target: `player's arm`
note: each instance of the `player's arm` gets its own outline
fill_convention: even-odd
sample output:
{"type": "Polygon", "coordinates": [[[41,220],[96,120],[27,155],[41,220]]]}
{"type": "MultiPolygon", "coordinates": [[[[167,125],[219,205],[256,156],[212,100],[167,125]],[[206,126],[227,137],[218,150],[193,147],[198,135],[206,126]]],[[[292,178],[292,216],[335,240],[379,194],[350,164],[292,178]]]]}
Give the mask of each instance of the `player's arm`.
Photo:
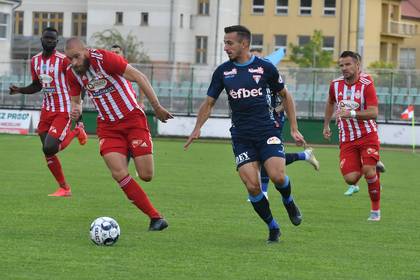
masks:
{"type": "Polygon", "coordinates": [[[39,80],[33,80],[33,82],[29,85],[25,87],[18,87],[14,85],[10,86],[10,90],[9,95],[12,95],[20,93],[25,94],[33,94],[42,90],[42,85],[39,80]]]}
{"type": "MultiPolygon", "coordinates": [[[[355,117],[352,117],[356,119],[365,120],[376,119],[378,116],[378,107],[376,106],[367,106],[367,109],[366,109],[362,111],[354,111],[355,117]]],[[[341,108],[335,112],[334,115],[335,117],[352,118],[351,114],[351,110],[341,108]]]]}
{"type": "Polygon", "coordinates": [[[82,113],[82,102],[81,95],[72,96],[74,95],[71,96],[71,102],[70,106],[71,110],[70,113],[70,117],[72,121],[79,121],[79,119],[82,113]]]}
{"type": "Polygon", "coordinates": [[[299,133],[296,117],[295,107],[294,102],[292,96],[285,86],[281,91],[278,92],[278,93],[282,99],[282,103],[284,107],[284,109],[287,115],[290,126],[291,131],[291,135],[295,141],[296,145],[301,147],[303,144],[306,149],[306,142],[300,132],[299,133]]]}
{"type": "Polygon", "coordinates": [[[192,132],[189,137],[188,141],[187,142],[184,146],[184,150],[186,150],[191,142],[199,137],[201,133],[201,128],[210,116],[212,109],[217,101],[218,100],[212,97],[208,96],[207,97],[203,103],[200,107],[197,117],[196,124],[192,132]]]}
{"type": "Polygon", "coordinates": [[[330,140],[331,132],[329,125],[332,119],[333,113],[334,115],[335,102],[331,100],[330,101],[329,97],[326,103],[325,114],[324,126],[323,133],[325,139],[330,140]]]}
{"type": "Polygon", "coordinates": [[[173,119],[173,117],[166,109],[161,106],[157,97],[150,83],[145,75],[130,65],[128,63],[124,72],[123,77],[133,82],[137,82],[141,90],[149,101],[156,114],[156,117],[161,121],[165,123],[169,119],[173,119]]]}

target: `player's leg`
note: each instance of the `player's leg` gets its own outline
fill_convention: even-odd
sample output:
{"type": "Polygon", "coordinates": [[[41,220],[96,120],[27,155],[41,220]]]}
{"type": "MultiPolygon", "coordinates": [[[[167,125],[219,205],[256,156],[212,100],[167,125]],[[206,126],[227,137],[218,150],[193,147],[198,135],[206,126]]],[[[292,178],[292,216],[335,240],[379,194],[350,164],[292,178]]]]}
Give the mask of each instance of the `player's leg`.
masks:
{"type": "Polygon", "coordinates": [[[291,194],[291,185],[289,177],[285,173],[285,158],[274,156],[267,159],[264,163],[264,165],[266,168],[269,176],[275,185],[276,189],[279,191],[282,196],[282,200],[285,207],[288,213],[290,221],[296,226],[300,225],[302,220],[302,216],[299,208],[295,202],[291,194]]]}
{"type": "Polygon", "coordinates": [[[349,189],[343,194],[347,195],[351,195],[358,192],[359,188],[357,184],[363,174],[362,165],[360,158],[360,154],[357,145],[352,145],[352,143],[342,143],[340,146],[340,168],[344,181],[349,185],[349,189]]]}
{"type": "Polygon", "coordinates": [[[261,181],[261,188],[263,193],[266,197],[268,200],[268,191],[269,179],[270,179],[266,170],[263,164],[261,167],[261,177],[260,175],[261,181]]]}
{"type": "Polygon", "coordinates": [[[64,175],[62,171],[61,163],[56,155],[56,153],[61,142],[59,138],[63,133],[65,134],[64,128],[60,119],[56,119],[56,114],[44,110],[41,114],[41,118],[38,127],[38,131],[41,141],[43,145],[42,149],[44,153],[47,164],[47,166],[59,185],[61,187],[53,194],[48,195],[51,196],[71,196],[71,191],[66,182],[64,175]]]}
{"type": "Polygon", "coordinates": [[[314,153],[315,153],[313,149],[311,148],[309,148],[304,151],[305,152],[299,153],[286,153],[285,156],[286,161],[286,165],[288,165],[296,161],[304,160],[314,166],[315,170],[319,171],[320,165],[319,167],[319,163],[316,159],[314,153]]]}

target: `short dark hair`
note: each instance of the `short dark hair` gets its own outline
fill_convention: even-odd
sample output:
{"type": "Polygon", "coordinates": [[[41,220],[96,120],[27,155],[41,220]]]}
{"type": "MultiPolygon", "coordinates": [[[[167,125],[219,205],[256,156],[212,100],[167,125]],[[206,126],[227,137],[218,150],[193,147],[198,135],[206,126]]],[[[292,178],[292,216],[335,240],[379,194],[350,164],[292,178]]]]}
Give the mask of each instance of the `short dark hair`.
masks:
{"type": "Polygon", "coordinates": [[[241,25],[236,25],[232,26],[229,26],[224,28],[225,35],[226,34],[234,32],[237,32],[237,36],[240,42],[244,40],[246,40],[248,43],[248,47],[250,43],[251,34],[250,30],[246,27],[241,25]]]}
{"type": "Polygon", "coordinates": [[[42,35],[45,31],[48,31],[55,32],[57,35],[58,38],[58,32],[55,28],[51,27],[47,27],[42,31],[42,35]]]}
{"type": "Polygon", "coordinates": [[[359,60],[358,57],[356,53],[351,51],[344,51],[340,56],[339,58],[352,57],[355,61],[356,62],[360,61],[359,60]]]}
{"type": "Polygon", "coordinates": [[[122,50],[121,46],[117,45],[114,45],[110,47],[113,48],[120,48],[118,49],[122,50]]]}
{"type": "Polygon", "coordinates": [[[251,47],[250,52],[257,52],[262,53],[263,49],[262,51],[262,48],[252,48],[251,47]]]}
{"type": "Polygon", "coordinates": [[[356,52],[354,52],[356,55],[358,59],[358,62],[361,62],[362,59],[360,54],[356,52]]]}

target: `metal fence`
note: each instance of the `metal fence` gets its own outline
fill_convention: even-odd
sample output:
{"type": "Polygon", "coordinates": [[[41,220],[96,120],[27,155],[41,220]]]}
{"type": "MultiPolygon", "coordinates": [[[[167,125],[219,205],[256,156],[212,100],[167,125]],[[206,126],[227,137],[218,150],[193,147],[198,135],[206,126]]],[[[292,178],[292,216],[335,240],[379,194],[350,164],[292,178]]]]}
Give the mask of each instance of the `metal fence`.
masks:
{"type": "MultiPolygon", "coordinates": [[[[197,115],[200,106],[206,97],[206,93],[215,67],[182,65],[178,64],[172,67],[167,65],[137,64],[137,68],[148,77],[162,105],[175,115],[197,115]]],[[[420,109],[420,70],[365,69],[364,72],[370,75],[374,81],[379,103],[379,113],[378,120],[385,121],[400,120],[402,112],[411,104],[420,109]]],[[[323,118],[325,106],[328,96],[329,85],[333,79],[341,76],[341,71],[337,69],[283,68],[279,68],[280,73],[295,101],[297,117],[302,118],[323,118]]],[[[21,87],[28,85],[32,82],[30,70],[30,61],[19,60],[8,63],[0,63],[0,108],[17,109],[41,109],[43,97],[43,92],[28,95],[9,95],[9,87],[13,84],[21,87]]],[[[227,95],[222,93],[213,110],[213,115],[222,116],[229,116],[230,112],[227,100],[227,95]]],[[[84,109],[95,110],[92,103],[87,97],[83,104],[84,109]]],[[[152,111],[151,107],[145,97],[146,110],[152,111]]],[[[133,82],[133,86],[138,93],[138,85],[133,82]]]]}

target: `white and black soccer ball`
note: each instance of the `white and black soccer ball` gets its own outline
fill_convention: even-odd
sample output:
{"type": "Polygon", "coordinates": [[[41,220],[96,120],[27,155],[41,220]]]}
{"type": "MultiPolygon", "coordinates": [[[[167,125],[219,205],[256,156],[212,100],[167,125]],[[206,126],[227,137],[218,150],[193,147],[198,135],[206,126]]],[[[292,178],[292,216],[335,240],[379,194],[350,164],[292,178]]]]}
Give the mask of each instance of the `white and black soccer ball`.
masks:
{"type": "Polygon", "coordinates": [[[120,228],[117,222],[113,219],[109,217],[100,217],[93,222],[90,227],[90,236],[92,240],[95,244],[100,245],[110,246],[114,244],[118,241],[120,234],[120,228]]]}

